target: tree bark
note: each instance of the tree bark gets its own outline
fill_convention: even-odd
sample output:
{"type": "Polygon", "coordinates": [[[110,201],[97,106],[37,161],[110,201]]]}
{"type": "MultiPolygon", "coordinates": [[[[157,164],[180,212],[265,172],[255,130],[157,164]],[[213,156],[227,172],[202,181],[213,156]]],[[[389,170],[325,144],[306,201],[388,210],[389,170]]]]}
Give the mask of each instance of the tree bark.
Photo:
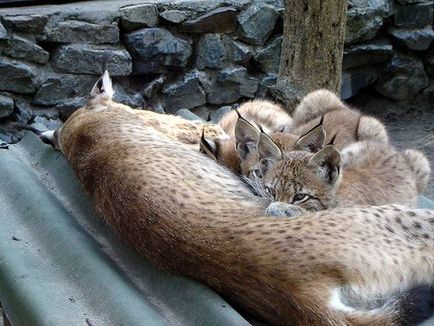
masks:
{"type": "Polygon", "coordinates": [[[270,88],[271,93],[286,104],[289,109],[293,109],[303,96],[312,91],[321,88],[325,88],[339,94],[341,86],[342,62],[345,33],[345,28],[347,5],[347,0],[285,0],[284,34],[278,80],[276,85],[270,88]]]}

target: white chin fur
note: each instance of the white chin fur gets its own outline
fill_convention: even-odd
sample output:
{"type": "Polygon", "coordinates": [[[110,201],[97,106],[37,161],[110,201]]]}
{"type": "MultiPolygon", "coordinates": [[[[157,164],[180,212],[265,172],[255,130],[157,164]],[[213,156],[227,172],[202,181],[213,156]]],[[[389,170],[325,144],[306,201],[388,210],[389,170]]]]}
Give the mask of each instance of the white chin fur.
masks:
{"type": "Polygon", "coordinates": [[[54,134],[55,130],[48,130],[50,131],[46,131],[41,133],[41,137],[42,137],[46,139],[51,142],[54,142],[54,134]]]}

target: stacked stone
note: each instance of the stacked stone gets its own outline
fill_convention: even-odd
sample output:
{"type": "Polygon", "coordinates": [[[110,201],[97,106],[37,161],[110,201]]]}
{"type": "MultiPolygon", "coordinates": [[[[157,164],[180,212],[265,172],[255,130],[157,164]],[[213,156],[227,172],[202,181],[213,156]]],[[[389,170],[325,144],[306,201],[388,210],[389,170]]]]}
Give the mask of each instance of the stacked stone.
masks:
{"type": "Polygon", "coordinates": [[[431,84],[430,79],[434,77],[432,68],[434,35],[433,28],[433,0],[350,0],[347,19],[347,26],[346,45],[343,64],[344,65],[342,97],[346,99],[355,95],[363,88],[372,85],[375,90],[384,96],[394,100],[405,100],[410,99],[423,91],[427,92],[431,84]]]}
{"type": "MultiPolygon", "coordinates": [[[[10,130],[10,122],[16,120],[34,125],[40,129],[56,127],[75,110],[85,103],[92,85],[106,68],[114,78],[116,100],[137,108],[147,108],[160,112],[176,113],[191,119],[217,119],[235,104],[249,99],[267,96],[267,87],[276,83],[282,40],[283,0],[205,0],[163,1],[123,0],[90,2],[82,4],[0,10],[0,138],[8,142],[15,142],[20,135],[10,130]]],[[[360,89],[372,85],[379,93],[396,100],[402,100],[429,89],[429,78],[434,76],[433,25],[433,0],[350,0],[349,4],[342,93],[344,98],[352,98],[360,89]]]]}

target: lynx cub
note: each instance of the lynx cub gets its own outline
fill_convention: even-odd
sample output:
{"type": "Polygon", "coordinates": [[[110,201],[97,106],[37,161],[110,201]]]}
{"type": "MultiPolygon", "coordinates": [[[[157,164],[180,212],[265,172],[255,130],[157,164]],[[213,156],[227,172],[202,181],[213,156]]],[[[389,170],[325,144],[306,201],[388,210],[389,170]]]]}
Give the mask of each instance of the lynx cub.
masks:
{"type": "Polygon", "coordinates": [[[259,131],[249,130],[250,134],[239,134],[245,131],[237,127],[238,115],[242,116],[247,123],[260,127],[264,132],[268,134],[285,150],[297,149],[296,143],[300,136],[304,135],[322,120],[322,124],[328,136],[327,143],[334,137],[334,143],[339,150],[356,141],[371,140],[383,143],[388,143],[388,137],[384,125],[376,119],[362,114],[356,110],[351,109],[341,102],[333,92],[325,90],[318,90],[307,95],[295,109],[293,119],[277,104],[261,100],[254,100],[241,105],[237,111],[228,113],[219,124],[229,137],[219,138],[214,138],[206,133],[202,138],[200,147],[202,152],[234,171],[243,174],[245,169],[241,166],[240,155],[245,155],[246,148],[242,149],[239,145],[239,138],[250,138],[250,142],[244,141],[244,146],[248,146],[250,151],[255,147],[259,136],[259,131]]]}
{"type": "MultiPolygon", "coordinates": [[[[348,146],[339,151],[335,144],[325,144],[326,134],[322,125],[318,125],[296,142],[297,150],[284,151],[266,134],[257,130],[244,130],[244,134],[255,132],[259,134],[258,142],[252,153],[245,155],[242,151],[239,157],[246,157],[248,161],[244,172],[248,181],[257,192],[271,201],[294,205],[286,208],[283,204],[273,203],[267,210],[275,215],[277,209],[285,209],[292,214],[297,214],[306,211],[318,211],[338,207],[349,207],[397,203],[415,207],[417,197],[426,187],[430,172],[429,162],[423,154],[415,150],[407,150],[401,153],[396,150],[390,145],[379,142],[369,141],[359,141],[348,146]]],[[[243,129],[257,129],[252,125],[248,125],[240,120],[243,129]]],[[[243,148],[243,140],[240,140],[239,148],[243,148]]],[[[245,141],[250,143],[250,138],[246,137],[245,141]]],[[[277,215],[287,215],[286,211],[277,215]]],[[[241,165],[245,164],[242,159],[241,165]]]]}
{"type": "Polygon", "coordinates": [[[236,129],[235,127],[237,123],[239,114],[241,114],[246,121],[261,126],[266,133],[283,132],[289,132],[293,127],[293,122],[291,117],[278,105],[268,101],[262,100],[255,100],[244,103],[236,110],[230,112],[223,117],[219,124],[225,133],[225,136],[220,136],[214,137],[205,130],[202,136],[200,144],[200,151],[215,160],[227,167],[234,172],[241,173],[240,158],[237,150],[236,129]]]}

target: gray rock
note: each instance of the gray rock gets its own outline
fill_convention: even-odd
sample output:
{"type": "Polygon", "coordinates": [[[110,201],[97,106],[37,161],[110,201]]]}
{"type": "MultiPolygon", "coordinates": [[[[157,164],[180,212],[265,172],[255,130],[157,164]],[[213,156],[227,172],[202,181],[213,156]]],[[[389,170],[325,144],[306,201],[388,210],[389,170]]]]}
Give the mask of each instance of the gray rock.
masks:
{"type": "Polygon", "coordinates": [[[248,75],[246,67],[227,67],[219,72],[210,85],[206,85],[207,99],[209,103],[218,105],[234,103],[234,102],[243,97],[253,98],[258,88],[259,80],[248,75]]]}
{"type": "Polygon", "coordinates": [[[5,28],[1,23],[0,21],[0,40],[8,39],[7,38],[8,34],[6,29],[5,28]]]}
{"type": "Polygon", "coordinates": [[[73,101],[76,98],[83,98],[88,97],[92,88],[96,81],[96,78],[88,76],[64,75],[51,75],[44,81],[36,93],[33,99],[33,104],[44,106],[55,106],[64,103],[73,101]]]}
{"type": "Polygon", "coordinates": [[[396,5],[395,10],[394,25],[401,27],[418,28],[422,28],[433,23],[433,3],[426,2],[428,3],[420,3],[404,5],[396,5]]]}
{"type": "Polygon", "coordinates": [[[226,58],[226,49],[221,34],[203,34],[200,38],[197,44],[196,49],[197,56],[196,61],[196,67],[200,69],[206,68],[221,68],[224,66],[224,62],[226,58]]]}
{"type": "MultiPolygon", "coordinates": [[[[77,6],[71,10],[72,9],[60,10],[55,10],[50,17],[48,24],[50,24],[54,21],[64,21],[73,20],[87,22],[97,24],[105,25],[115,23],[116,25],[120,18],[120,10],[123,5],[118,1],[110,1],[114,6],[107,2],[103,3],[90,3],[87,5],[81,6],[77,6]]],[[[144,2],[142,1],[121,1],[125,4],[144,2]]]]}
{"type": "Polygon", "coordinates": [[[283,39],[282,35],[273,40],[267,45],[263,48],[259,49],[256,53],[255,58],[259,65],[259,69],[264,72],[271,73],[277,73],[279,69],[281,48],[283,39]]]}
{"type": "Polygon", "coordinates": [[[8,148],[8,144],[16,143],[17,142],[23,137],[25,133],[22,131],[17,133],[16,131],[7,130],[3,130],[0,125],[0,148],[4,148],[2,149],[8,148]]]}
{"type": "Polygon", "coordinates": [[[379,79],[381,72],[377,69],[370,67],[365,68],[356,68],[347,70],[343,72],[342,76],[341,97],[345,100],[350,98],[357,94],[360,90],[369,86],[376,82],[379,79]]]}
{"type": "Polygon", "coordinates": [[[21,62],[4,57],[0,57],[0,90],[8,91],[25,94],[32,93],[36,91],[39,85],[39,81],[38,74],[36,67],[30,64],[21,62]]]}
{"type": "Polygon", "coordinates": [[[162,12],[161,11],[160,15],[163,19],[169,22],[177,24],[182,22],[186,20],[188,17],[188,13],[184,11],[178,10],[166,10],[162,12]]]}
{"type": "Polygon", "coordinates": [[[4,118],[9,116],[13,113],[14,109],[14,101],[11,97],[0,94],[0,118],[4,118]]]}
{"type": "Polygon", "coordinates": [[[32,119],[33,119],[39,116],[45,117],[45,118],[53,120],[58,120],[60,115],[58,110],[57,109],[52,107],[48,108],[44,107],[33,106],[32,105],[30,113],[31,112],[32,119]]]}
{"type": "Polygon", "coordinates": [[[60,103],[55,107],[58,111],[62,120],[64,121],[74,112],[78,109],[86,105],[88,97],[88,96],[84,97],[76,97],[66,101],[60,103]]]}
{"type": "Polygon", "coordinates": [[[359,44],[345,48],[344,52],[343,63],[343,68],[347,69],[367,65],[375,63],[383,62],[387,60],[391,54],[393,50],[392,44],[388,41],[384,40],[385,41],[377,41],[370,43],[359,44]]]}
{"type": "Polygon", "coordinates": [[[420,29],[393,28],[390,28],[388,31],[397,42],[411,50],[423,51],[429,48],[434,38],[434,32],[432,26],[427,26],[426,28],[420,29]]]}
{"type": "Polygon", "coordinates": [[[191,109],[192,112],[199,117],[204,121],[209,121],[210,111],[211,111],[209,107],[205,105],[204,105],[202,106],[201,106],[191,109]]]}
{"type": "Polygon", "coordinates": [[[401,4],[406,4],[423,3],[430,3],[433,1],[431,0],[396,0],[401,4]]]}
{"type": "Polygon", "coordinates": [[[147,109],[151,110],[152,111],[157,113],[164,114],[166,113],[161,102],[157,101],[159,102],[155,102],[149,105],[148,105],[147,109]]]}
{"type": "Polygon", "coordinates": [[[383,11],[377,8],[373,8],[367,7],[365,8],[355,7],[348,10],[347,15],[346,31],[345,42],[346,44],[369,40],[374,38],[379,30],[383,24],[383,11]]]}
{"type": "Polygon", "coordinates": [[[375,37],[376,34],[383,24],[383,17],[387,17],[393,14],[392,6],[393,0],[349,0],[348,5],[346,31],[346,44],[369,40],[375,37]]]}
{"type": "Polygon", "coordinates": [[[237,12],[235,8],[229,7],[222,7],[211,11],[193,20],[187,21],[180,25],[181,31],[189,33],[229,33],[234,32],[236,28],[237,18],[237,12]]]}
{"type": "Polygon", "coordinates": [[[241,39],[251,44],[257,45],[262,44],[266,41],[271,34],[275,26],[277,18],[279,17],[279,11],[274,7],[264,3],[255,3],[247,8],[243,13],[238,16],[239,28],[239,35],[241,39]]]}
{"type": "Polygon", "coordinates": [[[6,15],[2,16],[2,20],[5,26],[15,31],[17,31],[34,34],[42,33],[46,24],[48,20],[48,16],[41,14],[30,14],[28,15],[12,15],[10,16],[6,15]]]}
{"type": "Polygon", "coordinates": [[[275,85],[277,81],[277,74],[270,74],[266,76],[260,81],[260,82],[257,93],[256,92],[256,97],[263,98],[267,97],[268,89],[268,87],[275,85]]]}
{"type": "Polygon", "coordinates": [[[0,135],[0,149],[7,149],[9,148],[9,144],[5,141],[2,138],[1,133],[0,135]]]}
{"type": "Polygon", "coordinates": [[[27,100],[22,97],[17,97],[19,98],[15,98],[15,109],[16,107],[18,121],[25,122],[27,123],[33,116],[33,108],[27,100]]]}
{"type": "Polygon", "coordinates": [[[223,37],[226,50],[226,55],[228,60],[233,63],[237,63],[244,64],[248,62],[252,56],[252,53],[249,47],[242,43],[234,40],[230,37],[225,36],[223,37]]]}
{"type": "Polygon", "coordinates": [[[87,74],[100,75],[106,70],[108,70],[111,76],[124,76],[129,75],[132,71],[132,60],[128,52],[123,47],[106,45],[78,44],[62,45],[55,50],[52,59],[52,63],[54,67],[63,72],[79,74],[87,74]]]}
{"type": "Polygon", "coordinates": [[[21,59],[41,64],[46,64],[49,59],[49,53],[42,48],[38,45],[30,40],[16,35],[12,35],[8,38],[0,41],[0,53],[14,58],[21,59]]]}
{"type": "Polygon", "coordinates": [[[43,129],[47,130],[51,130],[56,129],[61,127],[63,123],[58,119],[46,118],[48,117],[41,116],[37,116],[32,119],[33,121],[32,125],[30,126],[37,128],[35,129],[43,130],[43,129]]]}
{"type": "Polygon", "coordinates": [[[165,86],[162,91],[163,101],[163,105],[166,112],[174,113],[180,109],[189,109],[205,104],[206,100],[205,93],[200,83],[200,80],[197,71],[192,71],[184,76],[183,78],[165,86]]]}
{"type": "Polygon", "coordinates": [[[167,30],[162,28],[146,28],[127,34],[125,40],[126,45],[134,59],[134,72],[141,74],[160,71],[162,67],[185,67],[191,54],[191,46],[189,42],[175,36],[167,30]]]}
{"type": "Polygon", "coordinates": [[[395,0],[385,0],[384,15],[382,15],[386,18],[388,18],[394,15],[395,13],[395,0]]]}
{"type": "Polygon", "coordinates": [[[423,95],[428,98],[428,99],[430,103],[434,103],[434,85],[431,85],[423,90],[423,95]]]}
{"type": "Polygon", "coordinates": [[[239,85],[239,91],[241,95],[249,98],[253,98],[258,88],[259,80],[256,78],[249,76],[246,68],[242,67],[228,67],[220,72],[218,75],[218,80],[221,84],[228,85],[234,84],[239,85]]]}
{"type": "Polygon", "coordinates": [[[227,114],[232,111],[232,106],[223,106],[214,112],[210,114],[210,116],[211,122],[216,123],[216,124],[227,114]]]}
{"type": "Polygon", "coordinates": [[[284,9],[284,0],[262,0],[262,1],[275,7],[279,9],[284,9]]]}
{"type": "Polygon", "coordinates": [[[425,64],[426,70],[429,75],[434,76],[434,49],[428,53],[427,54],[425,60],[425,64]]]}
{"type": "Polygon", "coordinates": [[[156,94],[161,88],[163,84],[166,80],[166,76],[162,75],[148,83],[145,87],[144,91],[144,95],[146,98],[150,98],[156,94]]]}
{"type": "Polygon", "coordinates": [[[114,88],[114,96],[113,98],[115,102],[124,104],[136,109],[139,108],[143,108],[147,105],[146,104],[142,96],[139,94],[135,92],[131,92],[128,90],[124,89],[121,85],[115,83],[114,88]]]}
{"type": "Polygon", "coordinates": [[[175,112],[175,115],[179,116],[187,120],[194,121],[203,121],[200,117],[190,111],[191,110],[185,109],[180,109],[175,112]]]}
{"type": "Polygon", "coordinates": [[[359,9],[365,9],[371,11],[375,11],[384,14],[385,16],[389,15],[388,10],[390,10],[391,3],[389,3],[394,1],[392,0],[349,0],[348,3],[348,9],[358,8],[359,9]]]}
{"type": "MultiPolygon", "coordinates": [[[[158,6],[160,11],[169,10],[179,10],[188,12],[192,13],[192,17],[195,15],[203,15],[221,7],[231,7],[237,10],[240,10],[250,4],[253,0],[214,0],[210,1],[194,0],[178,0],[174,1],[158,1],[158,6]]],[[[258,0],[262,2],[264,0],[258,0]]]]}
{"type": "Polygon", "coordinates": [[[387,68],[387,73],[379,80],[375,86],[375,89],[382,95],[395,100],[406,100],[420,93],[422,89],[429,86],[429,80],[424,68],[422,61],[418,57],[399,53],[394,53],[387,68]]]}
{"type": "Polygon", "coordinates": [[[94,44],[115,43],[119,43],[119,29],[116,23],[112,23],[108,22],[96,24],[97,23],[91,23],[84,21],[73,20],[59,21],[54,20],[49,22],[44,28],[44,32],[36,35],[36,39],[50,42],[67,43],[89,43],[94,44]]]}
{"type": "Polygon", "coordinates": [[[140,4],[136,5],[131,5],[121,8],[121,26],[127,30],[134,30],[143,27],[155,27],[158,23],[158,13],[157,6],[152,4],[140,4]]]}
{"type": "Polygon", "coordinates": [[[35,123],[30,123],[30,127],[31,127],[43,132],[49,130],[46,126],[47,125],[45,125],[41,123],[33,122],[35,123]]]}
{"type": "Polygon", "coordinates": [[[30,102],[28,96],[22,96],[14,94],[16,113],[18,113],[18,121],[28,121],[38,116],[43,116],[50,119],[59,119],[59,112],[56,108],[52,107],[44,107],[38,106],[30,102]]]}

